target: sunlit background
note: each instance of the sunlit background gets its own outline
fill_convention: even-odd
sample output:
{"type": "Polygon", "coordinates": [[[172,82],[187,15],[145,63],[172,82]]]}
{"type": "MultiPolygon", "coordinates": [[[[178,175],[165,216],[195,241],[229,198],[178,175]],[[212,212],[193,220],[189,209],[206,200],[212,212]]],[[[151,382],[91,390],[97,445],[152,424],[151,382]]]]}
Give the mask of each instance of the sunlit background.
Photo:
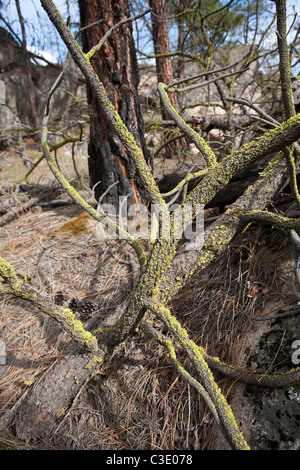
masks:
{"type": "MultiPolygon", "coordinates": [[[[28,49],[44,57],[49,61],[54,63],[64,61],[66,54],[66,48],[52,25],[43,9],[39,0],[22,0],[20,3],[26,27],[28,49]]],[[[17,40],[21,41],[21,30],[14,0],[3,0],[3,5],[0,12],[1,16],[0,26],[9,30],[17,40]]],[[[147,54],[153,54],[153,47],[152,40],[150,36],[149,29],[145,26],[145,22],[151,23],[150,13],[143,18],[134,23],[134,33],[137,49],[147,54]]],[[[75,0],[56,0],[55,3],[65,20],[69,17],[72,31],[75,32],[79,30],[79,15],[78,2],[75,0]]],[[[288,27],[299,25],[299,12],[300,0],[287,1],[288,27]]],[[[264,16],[260,18],[260,26],[262,31],[274,13],[275,7],[275,3],[270,1],[264,16]]],[[[176,45],[175,38],[177,37],[176,28],[176,24],[170,20],[169,25],[169,30],[171,50],[176,50],[176,45]]],[[[276,26],[274,25],[269,36],[265,41],[265,48],[271,47],[274,43],[276,26]]],[[[136,13],[136,6],[138,3],[139,8],[147,7],[147,2],[130,2],[131,11],[136,13]]],[[[145,55],[138,54],[139,60],[146,60],[154,63],[153,59],[146,58],[145,55]]],[[[243,36],[237,31],[239,41],[243,44],[243,36]]],[[[293,29],[289,36],[292,40],[293,33],[293,29]]]]}

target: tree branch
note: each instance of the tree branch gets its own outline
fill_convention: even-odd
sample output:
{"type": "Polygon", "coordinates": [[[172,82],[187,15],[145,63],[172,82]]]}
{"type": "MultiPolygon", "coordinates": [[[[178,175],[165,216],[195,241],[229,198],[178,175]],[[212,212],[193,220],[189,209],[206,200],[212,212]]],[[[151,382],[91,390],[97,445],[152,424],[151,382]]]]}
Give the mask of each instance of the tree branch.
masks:
{"type": "Polygon", "coordinates": [[[25,285],[17,276],[12,266],[0,256],[0,274],[3,278],[6,284],[0,283],[0,294],[11,294],[26,300],[57,321],[64,330],[79,344],[85,347],[88,352],[94,354],[99,352],[98,343],[96,337],[92,335],[89,331],[85,330],[82,323],[76,318],[71,310],[56,305],[52,303],[33,289],[25,285]]]}
{"type": "Polygon", "coordinates": [[[177,112],[171,103],[166,92],[167,86],[162,83],[158,83],[158,89],[161,99],[164,108],[177,125],[193,142],[196,146],[201,152],[206,162],[208,167],[212,167],[216,165],[217,162],[215,154],[209,146],[201,136],[191,128],[177,112]]]}
{"type": "Polygon", "coordinates": [[[89,61],[96,52],[100,50],[104,43],[113,32],[121,26],[129,22],[132,22],[144,16],[148,13],[152,11],[152,10],[153,9],[149,8],[144,11],[134,16],[125,19],[112,26],[103,37],[99,42],[98,44],[93,47],[90,51],[85,54],[86,59],[89,61]]]}
{"type": "MultiPolygon", "coordinates": [[[[145,306],[155,313],[170,331],[187,354],[198,373],[204,386],[206,392],[204,396],[205,398],[209,397],[208,405],[214,404],[220,420],[226,433],[227,438],[234,449],[241,450],[249,450],[248,445],[239,429],[231,409],[216,382],[204,358],[203,352],[203,348],[197,346],[189,337],[185,329],[180,324],[176,318],[172,316],[169,310],[160,304],[147,299],[143,299],[145,306]]],[[[174,359],[174,346],[169,342],[168,344],[174,359]]]]}
{"type": "Polygon", "coordinates": [[[288,119],[296,114],[294,104],[292,98],[293,94],[291,78],[291,71],[290,64],[289,51],[287,42],[286,21],[286,0],[275,0],[277,16],[277,38],[279,54],[279,67],[281,82],[282,96],[286,117],[288,119]]]}

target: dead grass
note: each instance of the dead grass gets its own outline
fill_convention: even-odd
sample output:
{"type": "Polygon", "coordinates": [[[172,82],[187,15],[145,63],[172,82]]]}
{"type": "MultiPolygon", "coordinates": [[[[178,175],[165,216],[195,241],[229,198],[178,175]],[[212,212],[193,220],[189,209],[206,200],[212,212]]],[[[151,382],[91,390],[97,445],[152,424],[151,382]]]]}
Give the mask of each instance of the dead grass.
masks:
{"type": "MultiPolygon", "coordinates": [[[[140,334],[124,347],[106,375],[91,382],[59,425],[49,443],[39,443],[43,448],[84,449],[201,449],[212,448],[216,429],[202,398],[176,375],[164,350],[150,338],[140,334]]],[[[24,214],[5,228],[0,234],[1,254],[21,273],[31,277],[31,284],[53,300],[56,293],[62,290],[68,297],[77,296],[98,302],[98,314],[102,320],[127,300],[132,286],[132,272],[129,265],[122,263],[126,256],[126,245],[118,241],[109,244],[97,241],[94,222],[87,219],[84,229],[81,224],[79,232],[65,230],[71,220],[73,229],[80,217],[80,211],[73,207],[67,215],[65,209],[44,212],[40,209],[24,214]]],[[[260,231],[252,231],[250,245],[241,239],[199,277],[195,278],[174,300],[171,308],[200,345],[206,346],[209,352],[219,355],[223,359],[236,364],[239,360],[238,346],[253,324],[239,312],[239,307],[245,308],[249,314],[257,314],[260,306],[260,292],[265,299],[276,297],[288,302],[286,294],[280,296],[283,280],[275,272],[270,276],[270,265],[274,270],[274,258],[262,263],[257,254],[263,247],[263,237],[260,231]]],[[[58,351],[55,346],[59,331],[54,322],[25,303],[6,297],[1,300],[0,330],[7,347],[7,366],[2,366],[0,401],[2,413],[10,408],[34,382],[47,372],[68,346],[69,338],[65,337],[58,351]]],[[[221,378],[220,382],[225,394],[230,392],[230,381],[221,378]]],[[[186,367],[190,367],[183,356],[186,367]]]]}
{"type": "MultiPolygon", "coordinates": [[[[49,441],[36,443],[40,449],[148,449],[157,450],[180,449],[213,449],[216,432],[214,422],[201,397],[175,373],[163,348],[141,332],[124,346],[105,375],[97,377],[84,388],[65,417],[61,421],[49,441]]],[[[54,300],[56,293],[61,291],[69,297],[74,296],[91,300],[98,305],[97,316],[99,320],[107,319],[126,302],[132,290],[133,272],[127,261],[128,249],[124,242],[116,240],[108,244],[97,239],[95,222],[83,216],[81,210],[72,205],[49,210],[36,207],[3,227],[0,233],[1,256],[8,260],[20,274],[30,276],[30,282],[38,291],[54,300]]],[[[266,231],[256,227],[237,239],[221,258],[193,280],[172,302],[171,308],[197,342],[225,361],[237,364],[243,359],[243,341],[249,331],[258,326],[241,313],[242,308],[250,315],[271,314],[265,308],[267,304],[286,306],[294,301],[294,296],[286,287],[286,281],[279,268],[282,256],[290,252],[284,240],[270,230],[266,231]],[[266,254],[269,243],[268,237],[274,241],[266,254]]],[[[55,344],[60,331],[53,321],[24,302],[3,296],[0,300],[0,336],[7,346],[7,366],[0,366],[0,414],[8,412],[30,387],[46,373],[68,348],[69,340],[65,334],[58,350],[55,344]]],[[[1,448],[28,448],[12,436],[1,436],[0,443],[1,448]]],[[[231,396],[232,383],[221,377],[219,383],[226,395],[231,396]]],[[[179,359],[190,369],[185,357],[179,359]]]]}
{"type": "MultiPolygon", "coordinates": [[[[20,146],[0,151],[0,165],[1,171],[0,175],[2,181],[5,186],[9,187],[14,185],[22,180],[28,172],[32,165],[35,164],[42,154],[39,144],[29,138],[24,140],[20,137],[20,146]]],[[[75,181],[77,177],[76,169],[85,184],[88,184],[87,148],[87,140],[81,142],[77,142],[75,146],[75,158],[76,170],[71,157],[72,151],[72,144],[67,144],[57,150],[55,159],[64,176],[70,181],[75,181]]],[[[38,165],[36,170],[31,173],[27,181],[30,183],[48,184],[54,181],[54,178],[49,170],[47,163],[44,158],[38,165]]],[[[63,138],[57,137],[55,141],[59,142],[63,138]]]]}

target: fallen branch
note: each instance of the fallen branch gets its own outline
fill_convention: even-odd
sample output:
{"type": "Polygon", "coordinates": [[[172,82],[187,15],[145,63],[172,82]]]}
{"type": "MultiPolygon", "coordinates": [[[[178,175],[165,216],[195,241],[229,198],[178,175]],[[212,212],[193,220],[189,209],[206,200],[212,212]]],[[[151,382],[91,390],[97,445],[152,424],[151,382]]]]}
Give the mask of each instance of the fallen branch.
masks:
{"type": "Polygon", "coordinates": [[[7,212],[7,213],[0,217],[0,227],[1,227],[7,224],[17,218],[22,213],[27,211],[39,203],[39,198],[35,197],[26,202],[21,204],[21,203],[16,207],[14,207],[7,212]]]}

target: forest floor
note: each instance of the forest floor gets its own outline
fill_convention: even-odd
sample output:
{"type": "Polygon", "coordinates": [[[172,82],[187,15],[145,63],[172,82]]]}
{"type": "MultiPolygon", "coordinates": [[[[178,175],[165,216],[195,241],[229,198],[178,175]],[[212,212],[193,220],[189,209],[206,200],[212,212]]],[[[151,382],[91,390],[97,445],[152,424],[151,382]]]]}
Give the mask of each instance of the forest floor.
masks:
{"type": "MultiPolygon", "coordinates": [[[[79,305],[89,301],[97,306],[92,318],[101,320],[126,304],[131,292],[135,274],[130,248],[121,240],[102,241],[97,235],[97,223],[84,214],[57,185],[46,164],[43,160],[26,181],[20,182],[31,166],[41,155],[37,143],[28,140],[23,146],[0,151],[0,223],[7,216],[6,224],[0,225],[0,255],[12,264],[18,273],[27,277],[34,288],[54,301],[61,292],[67,299],[76,298],[79,305]]],[[[118,450],[139,449],[162,450],[212,449],[227,448],[202,398],[176,374],[164,350],[145,334],[139,333],[125,345],[106,373],[95,378],[82,389],[48,440],[25,443],[14,436],[12,423],[11,432],[0,436],[0,449],[101,449],[118,450]]],[[[293,261],[292,247],[284,236],[271,228],[253,225],[230,245],[220,259],[213,263],[172,300],[171,308],[196,341],[226,362],[270,373],[291,366],[291,342],[300,338],[300,317],[295,316],[282,320],[255,321],[255,317],[295,309],[298,303],[290,283],[293,261]]],[[[67,351],[70,340],[51,319],[24,302],[8,296],[0,298],[0,338],[6,345],[6,364],[0,367],[0,416],[8,412],[51,368],[67,351]]],[[[238,384],[220,376],[217,381],[231,403],[246,437],[254,449],[276,449],[295,448],[300,442],[299,385],[280,391],[270,391],[264,388],[238,384]]],[[[62,172],[87,200],[91,196],[85,189],[88,180],[86,146],[82,145],[77,151],[76,163],[82,186],[78,180],[69,151],[65,148],[57,156],[62,172]]],[[[157,159],[157,175],[164,175],[164,161],[157,159]]],[[[168,171],[175,163],[167,161],[168,171]]],[[[180,359],[189,368],[186,358],[180,359]]]]}

